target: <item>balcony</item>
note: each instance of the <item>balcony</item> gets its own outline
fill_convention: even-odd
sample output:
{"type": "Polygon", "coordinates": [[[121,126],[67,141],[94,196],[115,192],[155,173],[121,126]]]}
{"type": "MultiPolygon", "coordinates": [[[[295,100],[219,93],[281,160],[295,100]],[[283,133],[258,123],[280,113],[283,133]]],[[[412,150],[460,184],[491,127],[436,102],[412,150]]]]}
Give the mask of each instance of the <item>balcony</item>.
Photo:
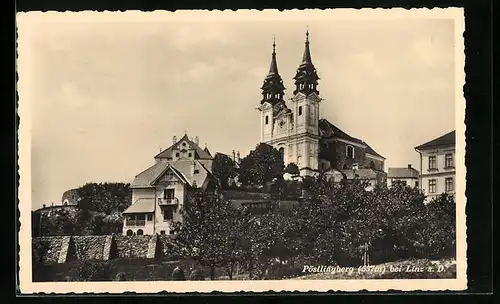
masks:
{"type": "Polygon", "coordinates": [[[145,226],[145,220],[133,220],[127,219],[126,222],[126,226],[129,227],[141,227],[145,226]]]}
{"type": "Polygon", "coordinates": [[[177,198],[158,198],[158,205],[163,206],[175,206],[179,204],[179,202],[177,198]]]}

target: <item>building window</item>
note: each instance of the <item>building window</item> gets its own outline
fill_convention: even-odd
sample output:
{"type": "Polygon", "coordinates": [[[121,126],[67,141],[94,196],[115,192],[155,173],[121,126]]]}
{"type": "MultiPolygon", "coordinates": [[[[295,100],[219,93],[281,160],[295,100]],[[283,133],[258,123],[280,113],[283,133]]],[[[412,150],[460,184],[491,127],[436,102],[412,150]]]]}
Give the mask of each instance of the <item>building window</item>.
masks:
{"type": "Polygon", "coordinates": [[[445,168],[450,168],[454,167],[453,154],[449,153],[451,154],[446,154],[445,157],[445,168]]]}
{"type": "Polygon", "coordinates": [[[375,164],[372,160],[370,163],[370,167],[371,169],[375,169],[375,164]]]}
{"type": "Polygon", "coordinates": [[[354,158],[354,150],[353,146],[348,145],[347,147],[346,145],[346,154],[347,158],[354,158]]]}
{"type": "Polygon", "coordinates": [[[447,192],[451,192],[455,189],[454,188],[453,178],[451,177],[445,179],[445,191],[447,192]]]}
{"type": "Polygon", "coordinates": [[[298,111],[298,115],[301,116],[302,114],[302,106],[299,106],[298,111]]]}
{"type": "Polygon", "coordinates": [[[436,188],[437,184],[435,179],[432,179],[428,181],[429,185],[429,193],[436,193],[436,188]]]}
{"type": "Polygon", "coordinates": [[[283,147],[279,148],[279,150],[280,156],[282,161],[284,161],[284,148],[283,147]]]}
{"type": "Polygon", "coordinates": [[[198,174],[199,173],[199,169],[195,169],[194,172],[194,174],[198,174]]]}
{"type": "Polygon", "coordinates": [[[175,155],[177,156],[175,157],[179,157],[180,155],[178,151],[175,155]]]}
{"type": "Polygon", "coordinates": [[[171,229],[169,232],[170,235],[173,235],[174,233],[173,229],[172,231],[171,229]]]}
{"type": "Polygon", "coordinates": [[[437,169],[436,160],[436,156],[429,156],[429,170],[433,170],[437,169]]]}
{"type": "Polygon", "coordinates": [[[267,116],[265,116],[265,124],[267,125],[269,122],[269,117],[267,116]]]}
{"type": "Polygon", "coordinates": [[[173,208],[164,208],[163,211],[163,217],[164,221],[172,220],[173,218],[173,208]]]}
{"type": "Polygon", "coordinates": [[[415,187],[417,187],[418,189],[419,185],[419,181],[415,181],[415,187]]]}
{"type": "Polygon", "coordinates": [[[188,154],[189,159],[190,158],[192,157],[192,153],[190,151],[188,154]]]}
{"type": "Polygon", "coordinates": [[[343,170],[347,170],[348,168],[346,164],[343,165],[343,170]]]}
{"type": "Polygon", "coordinates": [[[147,219],[148,221],[152,221],[153,217],[153,215],[152,214],[148,214],[147,217],[147,219]]]}
{"type": "Polygon", "coordinates": [[[165,189],[164,192],[164,199],[174,199],[175,195],[173,194],[175,194],[175,190],[173,189],[165,189]]]}
{"type": "Polygon", "coordinates": [[[161,230],[160,233],[161,235],[165,235],[166,233],[166,231],[165,230],[161,230]]]}
{"type": "Polygon", "coordinates": [[[144,230],[141,229],[137,230],[137,235],[143,235],[143,231],[144,230]]]}
{"type": "Polygon", "coordinates": [[[133,235],[133,231],[129,229],[129,231],[128,229],[126,235],[128,236],[132,236],[133,235]]]}

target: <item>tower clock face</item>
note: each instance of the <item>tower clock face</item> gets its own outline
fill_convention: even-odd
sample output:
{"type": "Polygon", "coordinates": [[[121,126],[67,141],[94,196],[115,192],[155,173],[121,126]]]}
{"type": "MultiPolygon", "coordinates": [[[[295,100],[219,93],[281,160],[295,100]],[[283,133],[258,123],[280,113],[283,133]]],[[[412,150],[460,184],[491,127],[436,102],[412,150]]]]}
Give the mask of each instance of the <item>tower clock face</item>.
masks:
{"type": "Polygon", "coordinates": [[[284,119],[283,121],[282,119],[279,123],[279,126],[282,127],[285,125],[284,119]]]}

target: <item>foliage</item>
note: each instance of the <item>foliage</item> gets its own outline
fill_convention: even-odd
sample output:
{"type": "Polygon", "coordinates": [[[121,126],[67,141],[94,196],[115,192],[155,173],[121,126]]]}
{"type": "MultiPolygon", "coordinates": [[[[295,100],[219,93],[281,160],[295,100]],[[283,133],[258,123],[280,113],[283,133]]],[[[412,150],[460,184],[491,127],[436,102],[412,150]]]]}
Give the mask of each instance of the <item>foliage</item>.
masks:
{"type": "Polygon", "coordinates": [[[286,172],[292,175],[299,175],[300,173],[298,166],[294,163],[290,163],[286,166],[285,171],[286,172]]]}
{"type": "Polygon", "coordinates": [[[203,272],[203,270],[196,268],[191,273],[189,279],[193,281],[205,280],[205,276],[203,272]]]}
{"type": "Polygon", "coordinates": [[[212,172],[219,180],[223,189],[227,189],[229,186],[229,180],[233,178],[237,175],[237,170],[233,161],[230,157],[224,154],[217,153],[214,158],[212,168],[212,172]]]}
{"type": "Polygon", "coordinates": [[[130,184],[120,183],[87,183],[77,189],[79,199],[78,208],[85,211],[90,211],[101,212],[106,214],[110,214],[114,212],[123,212],[127,207],[131,205],[131,189],[129,188],[130,184]]]}
{"type": "Polygon", "coordinates": [[[244,185],[254,185],[265,186],[267,182],[269,182],[276,178],[282,178],[284,171],[284,163],[280,152],[276,149],[269,145],[261,142],[254,151],[253,149],[246,157],[241,160],[239,171],[239,180],[244,185]]]}
{"type": "Polygon", "coordinates": [[[185,279],[184,273],[182,269],[179,267],[175,267],[172,273],[172,280],[177,281],[184,281],[185,279]]]}
{"type": "Polygon", "coordinates": [[[96,260],[92,261],[86,261],[79,262],[78,269],[78,276],[80,281],[106,281],[110,280],[111,272],[111,268],[108,263],[96,260]]]}
{"type": "Polygon", "coordinates": [[[203,191],[198,189],[191,191],[188,195],[188,199],[181,211],[183,222],[178,222],[174,223],[174,229],[178,234],[175,240],[179,248],[183,248],[183,254],[188,257],[211,269],[211,279],[215,279],[215,267],[224,267],[231,279],[235,265],[243,258],[243,252],[246,250],[245,233],[249,224],[250,214],[244,209],[237,209],[232,206],[230,202],[211,192],[203,191]]]}

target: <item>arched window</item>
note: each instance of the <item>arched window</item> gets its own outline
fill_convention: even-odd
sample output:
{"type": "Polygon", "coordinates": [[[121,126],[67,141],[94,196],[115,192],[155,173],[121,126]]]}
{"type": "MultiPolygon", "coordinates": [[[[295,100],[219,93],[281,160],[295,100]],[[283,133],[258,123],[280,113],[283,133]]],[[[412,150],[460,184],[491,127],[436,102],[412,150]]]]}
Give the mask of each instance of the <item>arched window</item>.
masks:
{"type": "Polygon", "coordinates": [[[269,122],[269,118],[266,114],[265,119],[265,124],[267,125],[269,122]]]}
{"type": "Polygon", "coordinates": [[[128,235],[126,236],[132,236],[133,235],[133,231],[129,229],[129,231],[128,229],[126,234],[128,235]]]}
{"type": "Polygon", "coordinates": [[[137,235],[143,235],[143,231],[144,230],[141,229],[137,230],[137,235]]]}
{"type": "Polygon", "coordinates": [[[279,150],[280,156],[282,161],[284,161],[284,148],[283,147],[279,148],[279,150]]]}
{"type": "Polygon", "coordinates": [[[298,115],[301,116],[302,114],[302,106],[299,106],[298,111],[298,115]]]}
{"type": "Polygon", "coordinates": [[[354,158],[354,150],[353,146],[348,145],[347,147],[346,145],[346,154],[347,158],[354,158]]]}

